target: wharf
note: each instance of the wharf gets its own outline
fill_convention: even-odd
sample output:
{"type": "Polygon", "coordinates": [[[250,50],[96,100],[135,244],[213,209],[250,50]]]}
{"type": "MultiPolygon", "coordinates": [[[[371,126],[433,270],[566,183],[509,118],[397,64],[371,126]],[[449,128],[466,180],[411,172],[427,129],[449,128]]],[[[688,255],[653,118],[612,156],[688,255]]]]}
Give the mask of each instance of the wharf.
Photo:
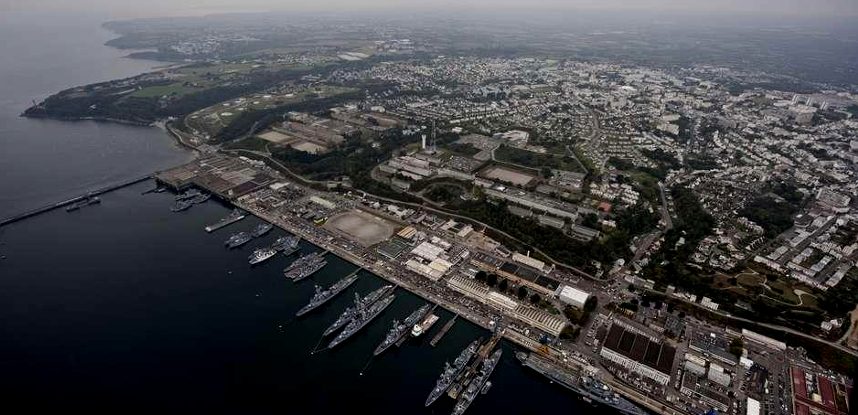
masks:
{"type": "Polygon", "coordinates": [[[0,219],[0,227],[7,225],[35,216],[60,208],[85,200],[88,198],[106,193],[151,179],[152,175],[146,175],[99,188],[82,195],[21,213],[16,215],[0,219]]]}
{"type": "Polygon", "coordinates": [[[458,317],[458,314],[456,314],[447,322],[435,336],[431,339],[430,344],[434,348],[437,344],[445,335],[452,327],[455,323],[458,317]]]}

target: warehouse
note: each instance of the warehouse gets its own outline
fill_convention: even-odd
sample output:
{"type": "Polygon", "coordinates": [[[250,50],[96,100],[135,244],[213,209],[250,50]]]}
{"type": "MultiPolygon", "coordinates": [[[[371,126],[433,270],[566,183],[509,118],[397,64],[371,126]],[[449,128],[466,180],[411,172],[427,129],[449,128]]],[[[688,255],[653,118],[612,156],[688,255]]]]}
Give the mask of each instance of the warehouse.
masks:
{"type": "Polygon", "coordinates": [[[555,292],[555,294],[560,301],[579,309],[583,309],[585,304],[589,297],[589,293],[567,285],[561,285],[555,292]]]}
{"type": "Polygon", "coordinates": [[[627,370],[649,379],[664,386],[669,383],[671,370],[676,352],[675,348],[657,341],[654,337],[647,336],[636,330],[629,329],[615,322],[611,327],[604,341],[600,354],[605,359],[621,366],[627,370]]]}

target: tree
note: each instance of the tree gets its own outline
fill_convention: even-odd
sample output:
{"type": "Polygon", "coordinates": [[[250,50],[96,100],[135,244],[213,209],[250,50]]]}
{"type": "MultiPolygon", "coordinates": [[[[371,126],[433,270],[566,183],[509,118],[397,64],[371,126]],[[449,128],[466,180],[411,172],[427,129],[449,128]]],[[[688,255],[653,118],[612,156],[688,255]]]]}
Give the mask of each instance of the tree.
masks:
{"type": "Polygon", "coordinates": [[[591,228],[596,228],[598,225],[598,218],[597,214],[589,213],[583,216],[582,225],[591,228]]]}
{"type": "Polygon", "coordinates": [[[738,337],[733,339],[730,343],[729,348],[730,353],[734,354],[735,356],[740,357],[744,346],[743,341],[741,337],[738,337]]]}
{"type": "Polygon", "coordinates": [[[509,284],[507,279],[503,279],[499,282],[498,289],[502,292],[506,292],[508,288],[509,284]]]}
{"type": "Polygon", "coordinates": [[[487,278],[487,283],[489,287],[494,287],[498,282],[498,277],[496,274],[492,273],[493,274],[489,274],[487,278]]]}
{"type": "Polygon", "coordinates": [[[573,340],[579,336],[580,328],[576,326],[566,325],[563,329],[560,334],[560,339],[573,340]]]}
{"type": "Polygon", "coordinates": [[[526,287],[522,285],[523,286],[519,286],[517,293],[517,295],[520,300],[524,300],[528,295],[529,293],[526,287]]]}
{"type": "Polygon", "coordinates": [[[481,270],[476,273],[475,278],[478,281],[485,282],[487,278],[487,273],[484,271],[481,270]]]}
{"type": "Polygon", "coordinates": [[[548,167],[542,167],[541,172],[542,177],[546,179],[547,179],[551,178],[553,174],[550,168],[548,167]]]}
{"type": "Polygon", "coordinates": [[[541,300],[541,296],[537,293],[534,293],[530,298],[530,302],[534,304],[538,304],[541,300]]]}

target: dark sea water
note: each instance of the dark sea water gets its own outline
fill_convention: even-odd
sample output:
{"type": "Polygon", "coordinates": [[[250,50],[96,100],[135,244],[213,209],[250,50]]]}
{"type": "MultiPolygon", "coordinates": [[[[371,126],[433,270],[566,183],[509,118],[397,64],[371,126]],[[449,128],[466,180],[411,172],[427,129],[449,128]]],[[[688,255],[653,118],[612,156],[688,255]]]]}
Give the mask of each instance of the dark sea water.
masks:
{"type": "MultiPolygon", "coordinates": [[[[229,208],[213,200],[178,214],[169,212],[173,197],[170,193],[140,195],[153,184],[146,182],[104,195],[102,204],[71,213],[58,210],[2,228],[0,251],[8,257],[0,263],[0,392],[3,404],[26,403],[32,412],[63,409],[88,409],[101,414],[109,411],[267,414],[282,413],[349,413],[376,414],[448,413],[454,403],[445,396],[428,409],[422,406],[445,360],[451,360],[471,341],[489,333],[461,319],[435,349],[427,342],[451,315],[439,308],[442,319],[428,335],[410,341],[370,361],[370,356],[394,318],[403,318],[424,301],[400,289],[393,305],[372,324],[334,350],[311,354],[324,329],[350,302],[354,292],[365,293],[384,284],[383,280],[362,271],[357,283],[327,305],[297,320],[291,316],[312,296],[314,283],[330,285],[356,267],[329,254],[329,265],[313,277],[296,284],[283,278],[281,270],[292,260],[281,255],[254,268],[245,259],[255,247],[269,244],[284,231],[278,230],[237,250],[226,250],[222,242],[232,232],[251,229],[258,221],[253,217],[208,235],[202,228],[229,213],[229,208]]],[[[514,346],[502,342],[505,353],[492,378],[494,386],[468,409],[473,414],[595,413],[563,389],[522,368],[514,357],[514,346]]],[[[304,243],[303,252],[319,249],[304,243]]]]}
{"type": "MultiPolygon", "coordinates": [[[[252,249],[271,242],[284,232],[279,230],[238,250],[227,251],[222,242],[231,232],[250,229],[258,220],[251,218],[209,235],[202,228],[227,214],[230,209],[212,200],[180,214],[170,213],[171,193],[140,195],[153,184],[143,183],[103,195],[103,204],[68,213],[60,209],[0,229],[0,311],[0,402],[6,413],[81,413],[376,414],[449,413],[453,403],[444,397],[427,409],[422,406],[445,360],[451,360],[474,338],[489,336],[486,331],[460,320],[435,349],[427,343],[450,316],[445,310],[431,333],[370,361],[369,357],[394,318],[402,318],[423,303],[418,297],[399,290],[394,305],[368,327],[335,350],[310,354],[325,327],[348,305],[354,292],[365,293],[384,284],[380,279],[364,272],[358,282],[329,304],[298,320],[291,317],[312,295],[314,282],[328,286],[356,267],[331,255],[328,266],[313,277],[295,285],[280,274],[291,259],[280,256],[252,269],[246,259],[252,249]]],[[[90,122],[75,123],[21,119],[16,116],[33,99],[73,85],[135,74],[156,64],[120,58],[122,53],[99,45],[111,36],[98,28],[98,19],[43,15],[1,15],[0,20],[0,188],[0,217],[104,185],[177,164],[189,157],[159,130],[90,122]]],[[[585,414],[601,412],[580,403],[573,394],[520,367],[510,344],[502,343],[505,353],[492,378],[494,386],[467,411],[471,414],[585,414]]],[[[318,249],[305,243],[304,252],[318,249]]]]}
{"type": "Polygon", "coordinates": [[[74,86],[135,75],[162,64],[155,62],[121,58],[127,53],[102,45],[114,35],[99,26],[106,17],[59,14],[3,12],[0,16],[0,218],[73,196],[94,188],[150,173],[155,170],[178,164],[189,157],[189,153],[177,147],[163,130],[87,121],[74,122],[28,119],[17,116],[35,101],[39,101],[54,92],[74,86]]]}

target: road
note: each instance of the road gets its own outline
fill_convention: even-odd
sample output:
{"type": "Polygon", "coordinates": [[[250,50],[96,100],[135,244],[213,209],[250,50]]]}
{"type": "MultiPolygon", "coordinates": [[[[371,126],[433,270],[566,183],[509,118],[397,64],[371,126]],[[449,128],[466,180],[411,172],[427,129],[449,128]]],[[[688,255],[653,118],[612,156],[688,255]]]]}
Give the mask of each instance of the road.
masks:
{"type": "Polygon", "coordinates": [[[669,230],[672,229],[673,225],[672,219],[669,212],[668,206],[663,184],[659,182],[658,184],[660,196],[661,203],[660,210],[662,218],[665,222],[665,230],[669,230]]]}

